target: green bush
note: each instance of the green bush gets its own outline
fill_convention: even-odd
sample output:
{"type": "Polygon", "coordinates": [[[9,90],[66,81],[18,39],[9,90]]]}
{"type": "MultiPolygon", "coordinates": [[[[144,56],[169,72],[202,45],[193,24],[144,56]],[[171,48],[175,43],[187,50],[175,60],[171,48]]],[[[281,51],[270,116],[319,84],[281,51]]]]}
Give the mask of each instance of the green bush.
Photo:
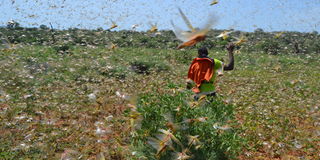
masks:
{"type": "Polygon", "coordinates": [[[262,41],[259,43],[258,43],[256,47],[257,47],[257,49],[261,50],[265,53],[274,55],[279,54],[280,48],[279,44],[278,42],[274,40],[268,39],[269,40],[262,41]]]}
{"type": "Polygon", "coordinates": [[[136,60],[138,61],[134,61],[130,63],[130,68],[135,72],[141,74],[149,74],[150,70],[150,68],[151,68],[153,64],[149,62],[140,61],[136,60]]]}
{"type": "Polygon", "coordinates": [[[160,156],[160,159],[170,159],[174,153],[181,152],[186,149],[188,149],[187,154],[193,157],[192,159],[209,159],[211,160],[232,159],[236,157],[241,149],[241,138],[237,135],[238,129],[231,127],[236,125],[233,114],[234,106],[230,105],[225,105],[219,98],[215,100],[211,99],[207,99],[194,105],[190,105],[191,96],[191,92],[183,92],[173,95],[162,95],[150,94],[142,96],[138,105],[138,110],[143,117],[141,125],[141,129],[137,130],[137,135],[134,139],[133,144],[138,156],[146,157],[148,159],[155,159],[159,157],[155,156],[157,151],[150,145],[148,143],[148,139],[161,135],[160,129],[168,130],[170,129],[174,136],[179,140],[181,144],[177,142],[172,142],[172,147],[165,150],[160,156]],[[198,136],[200,146],[195,146],[188,144],[188,137],[191,136],[198,136]],[[172,128],[169,124],[173,124],[171,126],[179,126],[174,132],[172,128]],[[201,119],[205,121],[198,121],[195,119],[201,119]],[[172,115],[172,117],[168,119],[168,115],[172,115]],[[195,122],[189,122],[193,120],[195,122]]]}
{"type": "Polygon", "coordinates": [[[110,67],[106,66],[106,67],[99,68],[98,71],[100,74],[109,78],[113,78],[111,77],[118,79],[125,79],[127,75],[127,71],[128,72],[124,67],[110,67]]]}
{"type": "Polygon", "coordinates": [[[57,45],[53,46],[53,48],[56,52],[57,53],[62,54],[66,54],[70,53],[70,47],[71,49],[70,45],[66,44],[59,44],[61,45],[57,45]]]}
{"type": "Polygon", "coordinates": [[[144,59],[146,60],[135,60],[131,62],[130,63],[130,69],[135,72],[139,74],[148,74],[152,71],[158,72],[165,71],[169,70],[171,68],[168,65],[162,62],[159,62],[153,61],[149,59],[144,59]]]}

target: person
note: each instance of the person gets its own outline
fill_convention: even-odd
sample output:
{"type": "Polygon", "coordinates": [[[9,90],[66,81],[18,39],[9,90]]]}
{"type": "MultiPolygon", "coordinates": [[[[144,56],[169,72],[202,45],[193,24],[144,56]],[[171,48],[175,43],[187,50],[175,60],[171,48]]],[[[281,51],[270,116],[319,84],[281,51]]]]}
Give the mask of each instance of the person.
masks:
{"type": "Polygon", "coordinates": [[[192,88],[192,90],[195,94],[195,100],[198,100],[202,95],[211,96],[216,96],[215,88],[214,83],[217,76],[219,76],[223,75],[223,71],[229,71],[234,69],[234,55],[233,53],[235,46],[233,43],[229,43],[226,47],[228,51],[229,57],[229,63],[225,64],[221,61],[217,59],[213,59],[209,57],[208,56],[208,51],[206,47],[205,47],[198,49],[198,57],[194,59],[193,60],[189,68],[188,75],[187,86],[188,90],[192,88]]]}

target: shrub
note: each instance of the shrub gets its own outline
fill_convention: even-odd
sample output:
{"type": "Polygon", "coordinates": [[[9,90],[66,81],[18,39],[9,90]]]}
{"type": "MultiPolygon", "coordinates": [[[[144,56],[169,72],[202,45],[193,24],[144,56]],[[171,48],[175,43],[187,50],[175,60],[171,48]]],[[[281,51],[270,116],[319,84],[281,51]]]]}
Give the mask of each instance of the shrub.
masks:
{"type": "Polygon", "coordinates": [[[256,47],[257,47],[257,49],[261,50],[265,53],[274,55],[279,54],[279,52],[280,48],[279,43],[274,40],[273,40],[267,39],[269,40],[262,41],[259,43],[258,43],[256,47]]]}
{"type": "Polygon", "coordinates": [[[111,67],[108,66],[100,68],[99,67],[98,71],[100,74],[109,78],[113,78],[111,77],[118,79],[125,79],[127,74],[127,70],[125,68],[121,67],[111,67]]]}
{"type": "Polygon", "coordinates": [[[130,69],[136,73],[141,74],[148,74],[152,71],[158,72],[165,71],[169,70],[171,68],[168,65],[162,62],[158,62],[150,60],[151,59],[148,59],[144,60],[135,60],[131,62],[130,63],[130,69]]]}
{"type": "Polygon", "coordinates": [[[138,110],[143,117],[141,125],[141,129],[137,130],[137,135],[134,139],[133,144],[137,155],[146,157],[149,159],[154,159],[158,158],[163,159],[168,159],[179,152],[188,150],[187,154],[193,157],[193,159],[208,159],[212,160],[229,159],[235,158],[241,149],[241,139],[237,133],[238,129],[230,127],[236,124],[233,115],[234,106],[230,105],[225,105],[219,98],[215,100],[211,99],[204,100],[197,104],[191,105],[188,101],[191,94],[190,92],[182,92],[175,95],[159,95],[153,94],[143,95],[140,100],[138,106],[138,110]],[[169,131],[178,139],[172,142],[172,148],[166,148],[158,157],[154,155],[158,152],[149,144],[151,137],[160,137],[164,134],[158,131],[161,129],[169,131]],[[198,136],[199,143],[195,146],[189,143],[189,136],[198,136]]]}
{"type": "Polygon", "coordinates": [[[149,71],[152,65],[151,63],[142,61],[134,61],[130,63],[130,68],[135,72],[141,74],[149,74],[149,71]]]}

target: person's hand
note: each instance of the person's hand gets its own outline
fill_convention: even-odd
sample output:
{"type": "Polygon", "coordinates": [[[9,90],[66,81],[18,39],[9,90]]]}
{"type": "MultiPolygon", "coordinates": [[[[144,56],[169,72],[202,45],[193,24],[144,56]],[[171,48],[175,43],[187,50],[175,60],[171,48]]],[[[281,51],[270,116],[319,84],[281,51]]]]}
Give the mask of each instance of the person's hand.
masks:
{"type": "Polygon", "coordinates": [[[229,43],[226,47],[226,48],[229,52],[233,52],[235,47],[235,44],[231,42],[232,43],[229,43]]]}

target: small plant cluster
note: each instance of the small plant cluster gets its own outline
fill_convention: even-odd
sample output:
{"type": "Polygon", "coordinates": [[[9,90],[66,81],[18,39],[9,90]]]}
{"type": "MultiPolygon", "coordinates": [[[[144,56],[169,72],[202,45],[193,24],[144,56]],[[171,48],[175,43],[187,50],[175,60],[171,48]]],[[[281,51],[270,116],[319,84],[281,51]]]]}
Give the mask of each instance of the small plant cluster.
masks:
{"type": "Polygon", "coordinates": [[[237,123],[235,122],[233,114],[234,106],[230,105],[225,105],[219,98],[215,99],[207,97],[198,102],[193,102],[191,96],[190,92],[182,91],[173,95],[162,95],[150,94],[142,96],[135,111],[127,112],[127,116],[134,115],[140,115],[135,119],[140,119],[132,126],[136,129],[132,131],[133,140],[133,145],[135,150],[134,154],[139,158],[152,159],[174,159],[178,160],[187,159],[231,159],[236,157],[240,150],[243,141],[237,134],[239,130],[235,127],[237,123]]]}

